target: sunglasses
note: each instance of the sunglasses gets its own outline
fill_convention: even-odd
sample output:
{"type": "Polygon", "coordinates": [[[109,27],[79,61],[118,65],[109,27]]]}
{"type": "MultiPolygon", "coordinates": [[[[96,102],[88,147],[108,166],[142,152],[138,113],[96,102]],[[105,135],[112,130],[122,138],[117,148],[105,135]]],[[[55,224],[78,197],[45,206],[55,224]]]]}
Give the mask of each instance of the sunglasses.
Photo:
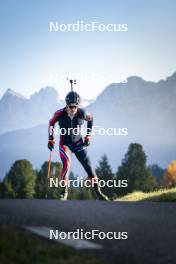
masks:
{"type": "Polygon", "coordinates": [[[78,106],[76,105],[69,105],[67,106],[71,109],[78,108],[78,106]]]}

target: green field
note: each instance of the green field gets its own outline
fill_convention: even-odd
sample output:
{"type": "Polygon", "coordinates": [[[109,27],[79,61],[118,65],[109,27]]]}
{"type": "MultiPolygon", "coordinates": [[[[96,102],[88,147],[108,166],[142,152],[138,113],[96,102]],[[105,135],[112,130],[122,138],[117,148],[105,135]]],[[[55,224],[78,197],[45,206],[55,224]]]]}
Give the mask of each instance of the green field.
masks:
{"type": "Polygon", "coordinates": [[[136,191],[134,192],[119,198],[115,199],[115,201],[146,201],[165,202],[163,201],[170,202],[175,202],[176,200],[176,188],[171,188],[173,189],[163,189],[152,192],[144,193],[145,192],[136,191]]]}

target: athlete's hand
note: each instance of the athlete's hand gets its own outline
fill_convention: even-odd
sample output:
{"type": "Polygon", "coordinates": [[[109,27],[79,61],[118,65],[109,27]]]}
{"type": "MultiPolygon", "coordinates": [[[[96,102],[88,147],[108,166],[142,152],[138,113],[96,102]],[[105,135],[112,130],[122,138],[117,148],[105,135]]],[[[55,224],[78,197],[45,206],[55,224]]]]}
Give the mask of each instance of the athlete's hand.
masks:
{"type": "Polygon", "coordinates": [[[87,135],[84,137],[84,144],[87,146],[89,146],[91,141],[91,136],[87,135]]]}
{"type": "Polygon", "coordinates": [[[51,152],[54,148],[54,144],[55,144],[54,140],[48,140],[48,148],[51,152]]]}

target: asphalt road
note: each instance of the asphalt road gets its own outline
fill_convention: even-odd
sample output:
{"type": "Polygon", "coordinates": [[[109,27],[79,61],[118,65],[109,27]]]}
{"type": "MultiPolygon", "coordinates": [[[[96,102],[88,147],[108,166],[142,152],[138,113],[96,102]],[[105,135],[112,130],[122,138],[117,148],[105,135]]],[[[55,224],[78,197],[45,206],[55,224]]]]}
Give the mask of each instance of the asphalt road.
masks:
{"type": "Polygon", "coordinates": [[[176,203],[164,203],[142,202],[135,203],[131,202],[120,202],[92,201],[68,201],[46,200],[6,200],[0,200],[0,224],[11,224],[19,227],[26,225],[33,226],[48,226],[65,232],[74,231],[81,228],[85,231],[89,231],[96,229],[106,232],[110,231],[119,232],[128,232],[128,240],[96,240],[94,241],[104,246],[102,253],[114,263],[124,263],[163,264],[176,263],[176,203]]]}

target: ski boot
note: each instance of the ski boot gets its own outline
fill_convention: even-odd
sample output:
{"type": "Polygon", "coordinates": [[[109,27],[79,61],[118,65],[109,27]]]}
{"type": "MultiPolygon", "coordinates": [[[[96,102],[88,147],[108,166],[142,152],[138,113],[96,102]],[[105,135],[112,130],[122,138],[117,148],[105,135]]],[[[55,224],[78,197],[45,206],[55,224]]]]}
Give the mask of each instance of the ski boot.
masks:
{"type": "Polygon", "coordinates": [[[94,183],[94,189],[98,199],[100,200],[104,200],[109,201],[109,198],[101,192],[101,190],[98,184],[96,183],[94,183]]]}
{"type": "Polygon", "coordinates": [[[68,198],[68,187],[62,187],[62,190],[60,196],[60,200],[67,200],[68,198]]]}

